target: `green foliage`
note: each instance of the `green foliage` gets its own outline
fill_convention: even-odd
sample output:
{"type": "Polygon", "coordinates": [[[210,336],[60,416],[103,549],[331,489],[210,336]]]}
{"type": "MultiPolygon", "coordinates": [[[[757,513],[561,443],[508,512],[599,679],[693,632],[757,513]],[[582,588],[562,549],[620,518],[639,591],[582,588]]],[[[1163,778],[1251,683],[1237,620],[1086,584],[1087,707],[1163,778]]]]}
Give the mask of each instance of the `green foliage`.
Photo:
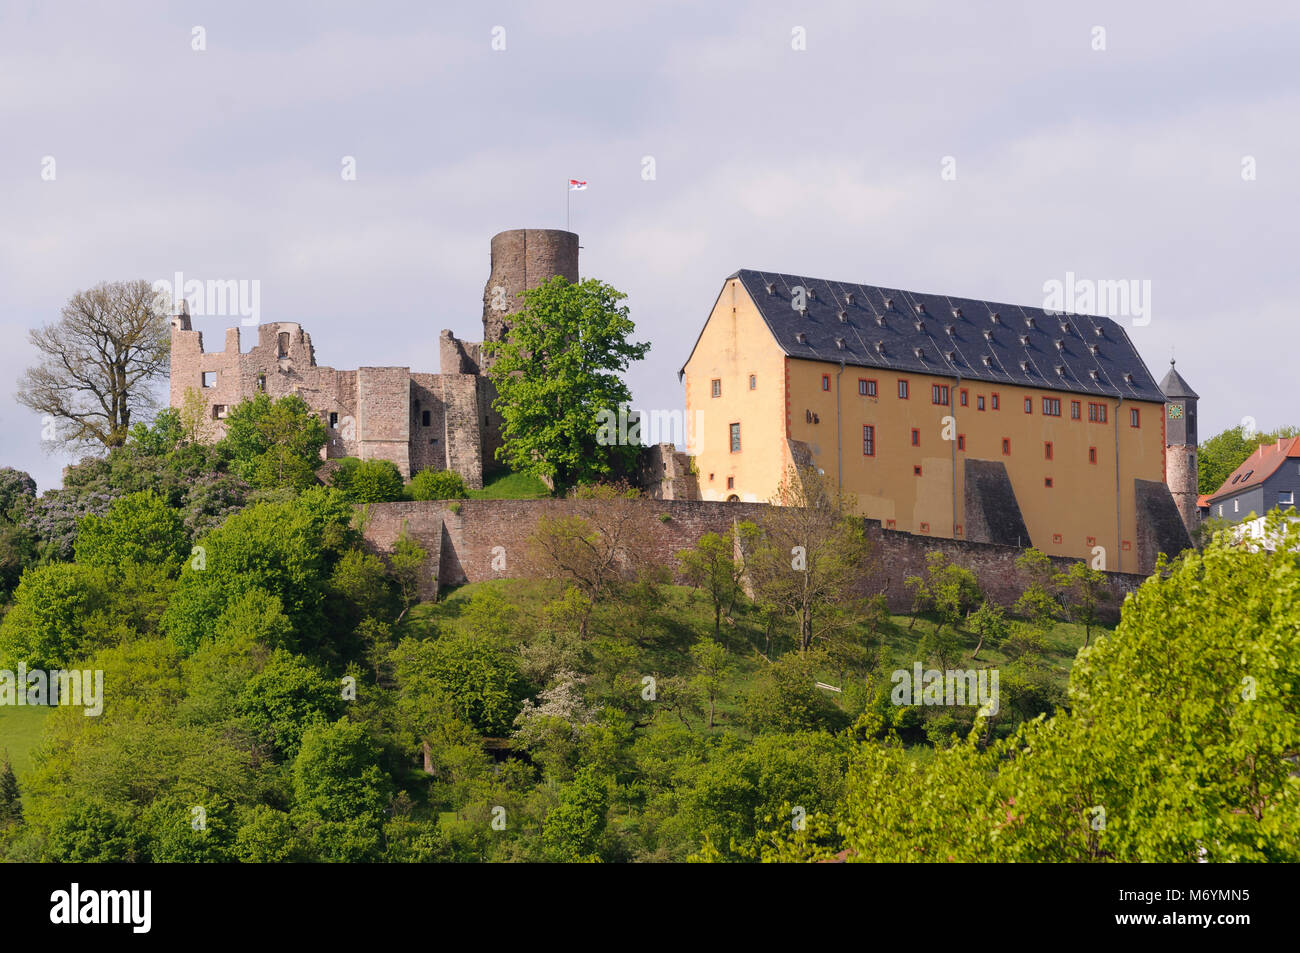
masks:
{"type": "Polygon", "coordinates": [[[731,671],[725,647],[711,639],[703,638],[689,649],[695,668],[695,672],[691,682],[692,686],[707,701],[708,709],[707,727],[714,728],[717,700],[723,694],[727,678],[731,671]]]}
{"type": "Polygon", "coordinates": [[[577,772],[572,781],[562,786],[559,803],[547,814],[542,833],[542,843],[551,860],[563,862],[579,862],[599,859],[600,842],[607,825],[606,813],[609,805],[608,781],[593,768],[585,767],[577,772]]]}
{"type": "Polygon", "coordinates": [[[265,393],[258,393],[253,399],[243,401],[230,410],[226,419],[226,434],[218,449],[231,461],[231,467],[252,485],[263,488],[287,487],[303,489],[315,484],[315,470],[320,464],[320,452],[327,440],[327,429],[319,417],[299,395],[288,395],[272,401],[265,393]]]}
{"type": "Polygon", "coordinates": [[[744,703],[744,722],[753,731],[836,731],[846,726],[848,720],[844,713],[828,699],[825,692],[817,687],[817,664],[822,660],[815,654],[790,654],[782,657],[763,670],[744,703]]]}
{"type": "Polygon", "coordinates": [[[249,679],[238,697],[237,706],[259,742],[273,750],[285,760],[292,760],[297,753],[304,732],[314,725],[327,723],[340,715],[343,705],[339,683],[331,681],[321,672],[300,658],[282,650],[276,650],[260,673],[249,679]]]}
{"type": "Polygon", "coordinates": [[[23,814],[19,787],[6,750],[0,757],[0,831],[13,824],[22,823],[23,814]]]}
{"type": "Polygon", "coordinates": [[[382,846],[381,840],[385,814],[391,790],[391,782],[379,768],[377,749],[363,726],[346,721],[311,726],[302,737],[301,748],[293,765],[294,820],[303,829],[317,853],[325,860],[354,863],[377,859],[382,846]]]}
{"type": "Polygon", "coordinates": [[[359,461],[348,469],[346,479],[342,478],[343,470],[338,471],[333,485],[344,490],[349,499],[357,503],[375,503],[396,501],[403,497],[403,483],[400,471],[392,461],[379,459],[359,461]]]}
{"type": "Polygon", "coordinates": [[[495,358],[490,373],[499,395],[493,406],[502,414],[504,446],[497,451],[497,459],[508,463],[514,471],[552,479],[558,489],[584,482],[596,482],[619,470],[627,471],[635,459],[636,445],[598,440],[598,431],[605,417],[630,403],[631,395],[622,375],[648,352],[649,344],[630,341],[634,326],[626,306],[619,303],[626,295],[593,278],[574,285],[559,276],[523,293],[523,309],[513,317],[506,341],[484,343],[484,350],[495,358]]]}
{"type": "Polygon", "coordinates": [[[98,648],[91,619],[103,610],[108,601],[102,575],[92,568],[68,564],[53,564],[26,571],[15,592],[13,607],[0,623],[0,667],[15,670],[20,661],[30,669],[64,668],[98,648]]]}
{"type": "Polygon", "coordinates": [[[454,471],[444,470],[439,471],[425,470],[415,475],[405,489],[406,498],[417,501],[428,500],[461,499],[469,497],[469,492],[463,477],[454,471]]]}
{"type": "Polygon", "coordinates": [[[407,691],[414,687],[422,691],[432,688],[447,698],[456,716],[474,726],[481,734],[500,737],[509,732],[523,697],[523,688],[516,664],[499,647],[475,637],[449,634],[430,641],[403,640],[393,652],[393,660],[399,684],[407,691]]]}
{"type": "Polygon", "coordinates": [[[351,508],[338,492],[317,489],[306,492],[292,502],[261,504],[244,509],[197,542],[202,552],[187,562],[162,622],[179,646],[189,651],[215,636],[216,625],[227,605],[254,588],[278,597],[301,646],[319,645],[328,627],[322,611],[330,568],[352,541],[351,508]]]}
{"type": "Polygon", "coordinates": [[[84,565],[118,569],[129,563],[157,568],[167,575],[175,575],[188,554],[189,548],[184,526],[176,511],[151,490],[118,498],[102,517],[90,513],[81,520],[75,546],[76,561],[84,565]]]}
{"type": "MultiPolygon", "coordinates": [[[[840,829],[855,860],[1196,862],[1293,861],[1300,857],[1300,792],[1291,776],[1300,727],[1293,715],[1300,683],[1300,563],[1293,530],[1289,546],[1266,559],[1219,542],[1159,569],[1127,603],[1119,629],[1079,653],[1070,681],[1071,711],[1024,724],[1014,737],[983,750],[973,738],[924,761],[910,760],[898,749],[865,746],[855,759],[840,829]]],[[[1032,671],[1011,672],[1012,695],[1033,689],[1032,671]]]]}

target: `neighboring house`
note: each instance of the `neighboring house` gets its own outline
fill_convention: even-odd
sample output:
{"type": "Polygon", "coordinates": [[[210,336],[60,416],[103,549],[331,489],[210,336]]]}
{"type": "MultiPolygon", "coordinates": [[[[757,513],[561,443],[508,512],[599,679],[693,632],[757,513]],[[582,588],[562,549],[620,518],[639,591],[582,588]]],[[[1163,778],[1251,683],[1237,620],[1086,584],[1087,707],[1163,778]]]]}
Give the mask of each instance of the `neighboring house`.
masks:
{"type": "Polygon", "coordinates": [[[1262,445],[1224,481],[1222,485],[1206,499],[1209,517],[1236,522],[1263,515],[1275,508],[1292,509],[1300,492],[1300,437],[1280,439],[1274,443],[1262,445]]]}
{"type": "MultiPolygon", "coordinates": [[[[791,465],[813,464],[855,496],[859,513],[899,532],[1035,547],[1051,555],[1093,559],[1103,548],[1106,570],[1147,571],[1160,551],[1177,553],[1191,542],[1165,480],[1167,399],[1120,325],[1111,319],[744,269],[728,277],[680,375],[684,378],[701,498],[708,500],[768,501],[791,465]]],[[[1194,517],[1194,463],[1189,509],[1194,517]]]]}

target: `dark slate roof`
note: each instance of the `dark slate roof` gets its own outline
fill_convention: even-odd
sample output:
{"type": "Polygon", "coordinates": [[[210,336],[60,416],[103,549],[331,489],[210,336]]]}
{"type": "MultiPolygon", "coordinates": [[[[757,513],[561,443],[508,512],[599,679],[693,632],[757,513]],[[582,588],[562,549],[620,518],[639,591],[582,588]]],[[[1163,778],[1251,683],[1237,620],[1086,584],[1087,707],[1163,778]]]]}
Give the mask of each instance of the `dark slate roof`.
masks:
{"type": "Polygon", "coordinates": [[[1120,324],[1103,316],[1047,313],[1044,309],[742,269],[734,275],[750,294],[780,347],[791,357],[910,372],[954,376],[980,381],[1164,403],[1165,397],[1120,324]],[[792,308],[792,289],[798,285],[809,291],[806,314],[792,308]]]}
{"type": "Polygon", "coordinates": [[[1174,368],[1175,361],[1171,358],[1169,371],[1161,382],[1160,387],[1165,396],[1169,398],[1186,398],[1197,399],[1198,395],[1194,392],[1184,379],[1174,368]]]}

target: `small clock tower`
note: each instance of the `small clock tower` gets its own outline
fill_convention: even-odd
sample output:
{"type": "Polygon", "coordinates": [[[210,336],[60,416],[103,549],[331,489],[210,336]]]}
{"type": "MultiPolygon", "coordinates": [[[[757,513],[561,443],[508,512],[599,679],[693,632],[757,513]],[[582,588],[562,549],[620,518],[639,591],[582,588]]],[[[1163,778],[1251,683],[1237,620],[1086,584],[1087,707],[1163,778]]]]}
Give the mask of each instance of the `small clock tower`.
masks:
{"type": "Polygon", "coordinates": [[[1165,400],[1166,481],[1186,528],[1193,538],[1199,522],[1199,511],[1196,504],[1198,495],[1197,436],[1197,395],[1175,368],[1175,361],[1171,359],[1170,369],[1160,384],[1165,400]]]}

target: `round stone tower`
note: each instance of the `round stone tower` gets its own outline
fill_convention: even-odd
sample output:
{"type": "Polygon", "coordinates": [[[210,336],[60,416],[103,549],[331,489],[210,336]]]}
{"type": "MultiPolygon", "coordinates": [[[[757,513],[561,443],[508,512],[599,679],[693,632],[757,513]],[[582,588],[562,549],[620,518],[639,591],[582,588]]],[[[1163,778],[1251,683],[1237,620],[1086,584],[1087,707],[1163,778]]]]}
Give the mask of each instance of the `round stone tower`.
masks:
{"type": "MultiPolygon", "coordinates": [[[[569,231],[546,229],[516,229],[499,233],[491,239],[491,271],[484,290],[483,308],[484,342],[503,341],[509,326],[510,316],[521,310],[523,303],[521,295],[524,290],[534,288],[555,276],[562,276],[571,282],[578,282],[578,235],[569,231]]],[[[484,371],[491,359],[484,357],[484,371]]]]}
{"type": "Polygon", "coordinates": [[[1194,536],[1200,517],[1197,501],[1198,496],[1197,427],[1197,395],[1174,367],[1175,362],[1171,358],[1169,371],[1160,385],[1165,398],[1166,482],[1188,532],[1194,536]]]}

